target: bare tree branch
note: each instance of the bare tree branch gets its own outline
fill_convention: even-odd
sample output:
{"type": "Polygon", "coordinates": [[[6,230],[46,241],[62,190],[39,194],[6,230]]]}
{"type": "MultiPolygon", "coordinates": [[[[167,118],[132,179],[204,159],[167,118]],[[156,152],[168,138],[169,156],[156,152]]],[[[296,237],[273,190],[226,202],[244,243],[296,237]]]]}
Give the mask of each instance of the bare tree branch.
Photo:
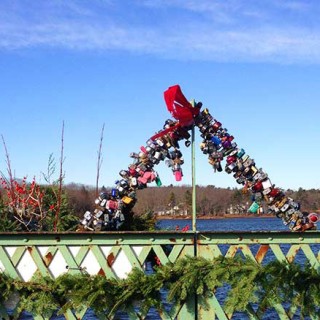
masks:
{"type": "Polygon", "coordinates": [[[100,137],[100,142],[98,152],[97,167],[96,184],[96,196],[98,196],[99,190],[99,185],[100,171],[103,160],[102,155],[102,146],[104,134],[104,130],[105,124],[104,122],[103,124],[100,137]]]}
{"type": "Polygon", "coordinates": [[[14,177],[12,171],[10,158],[9,154],[4,137],[5,136],[1,135],[2,140],[5,151],[6,161],[7,166],[7,170],[9,182],[10,190],[12,197],[12,201],[15,202],[15,195],[13,181],[14,183],[14,177]]]}
{"type": "Polygon", "coordinates": [[[52,153],[49,156],[47,168],[47,172],[45,173],[41,172],[43,177],[48,184],[50,185],[51,183],[51,178],[55,172],[56,167],[55,160],[52,153]]]}
{"type": "Polygon", "coordinates": [[[62,123],[61,142],[60,164],[60,169],[58,183],[59,183],[58,192],[57,207],[55,213],[54,230],[56,233],[57,229],[60,216],[61,205],[62,197],[62,188],[64,176],[63,172],[64,152],[64,120],[62,123]]]}

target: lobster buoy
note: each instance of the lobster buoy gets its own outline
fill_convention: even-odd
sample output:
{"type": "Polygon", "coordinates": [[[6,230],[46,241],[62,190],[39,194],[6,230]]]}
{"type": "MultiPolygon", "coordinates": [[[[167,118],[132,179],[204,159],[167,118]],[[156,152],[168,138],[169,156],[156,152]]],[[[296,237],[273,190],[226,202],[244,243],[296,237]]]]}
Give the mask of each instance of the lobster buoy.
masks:
{"type": "Polygon", "coordinates": [[[309,214],[308,217],[309,222],[315,223],[314,224],[318,222],[320,218],[319,215],[320,214],[314,213],[313,212],[309,214]]]}

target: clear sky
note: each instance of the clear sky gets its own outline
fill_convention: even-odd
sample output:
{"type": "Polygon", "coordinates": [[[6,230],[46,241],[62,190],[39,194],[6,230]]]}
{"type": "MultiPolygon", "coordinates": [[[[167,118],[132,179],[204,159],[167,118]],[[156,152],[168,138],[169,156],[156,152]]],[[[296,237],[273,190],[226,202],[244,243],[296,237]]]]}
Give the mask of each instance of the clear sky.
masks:
{"type": "MultiPolygon", "coordinates": [[[[38,181],[45,170],[51,152],[59,164],[62,121],[65,123],[64,146],[65,159],[64,163],[65,181],[95,185],[97,155],[101,129],[104,122],[103,160],[100,185],[112,186],[121,169],[126,169],[131,162],[129,153],[138,151],[151,135],[162,128],[164,121],[170,117],[164,102],[163,93],[170,85],[179,84],[187,98],[202,102],[221,123],[235,136],[235,140],[269,175],[273,183],[282,188],[319,188],[320,181],[319,158],[320,132],[319,128],[320,80],[320,1],[260,0],[219,1],[211,0],[70,0],[66,1],[0,0],[0,101],[1,121],[0,132],[5,138],[15,175],[19,177],[27,175],[30,181],[34,175],[38,181]]],[[[214,185],[218,187],[238,187],[233,178],[224,172],[214,173],[199,149],[200,137],[197,135],[197,183],[201,185],[214,185]]],[[[176,184],[170,169],[163,163],[156,168],[164,185],[176,184]]],[[[183,184],[191,184],[190,149],[182,149],[185,159],[183,184]]],[[[0,151],[0,171],[6,172],[5,154],[2,145],[0,151]]]]}

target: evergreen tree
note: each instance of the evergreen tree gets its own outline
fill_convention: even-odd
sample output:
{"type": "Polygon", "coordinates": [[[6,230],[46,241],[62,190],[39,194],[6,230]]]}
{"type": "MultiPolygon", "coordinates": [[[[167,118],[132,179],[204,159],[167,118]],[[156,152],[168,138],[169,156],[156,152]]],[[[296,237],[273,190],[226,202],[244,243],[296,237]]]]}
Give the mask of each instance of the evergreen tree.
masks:
{"type": "MultiPolygon", "coordinates": [[[[57,200],[58,186],[50,186],[48,187],[44,187],[43,207],[47,213],[44,220],[41,221],[38,226],[38,231],[52,231],[54,227],[54,223],[57,206],[57,200]]],[[[61,203],[57,228],[58,231],[70,231],[75,230],[78,224],[78,218],[74,215],[73,208],[72,210],[67,194],[63,189],[61,196],[61,203]]]]}
{"type": "Polygon", "coordinates": [[[169,206],[174,207],[176,204],[176,196],[174,192],[172,191],[169,196],[169,206]]]}

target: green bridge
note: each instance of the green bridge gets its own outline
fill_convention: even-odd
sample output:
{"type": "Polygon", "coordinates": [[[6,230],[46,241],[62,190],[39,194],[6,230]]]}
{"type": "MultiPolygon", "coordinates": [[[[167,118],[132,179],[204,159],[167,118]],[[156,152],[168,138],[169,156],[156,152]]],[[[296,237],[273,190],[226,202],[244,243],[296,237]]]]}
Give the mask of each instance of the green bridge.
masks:
{"type": "MultiPolygon", "coordinates": [[[[125,278],[135,266],[144,271],[149,253],[155,254],[163,265],[169,262],[174,263],[177,259],[187,256],[197,256],[209,259],[220,256],[233,257],[239,254],[248,259],[252,259],[259,265],[275,259],[292,263],[298,259],[309,262],[318,269],[320,265],[320,233],[315,231],[303,233],[278,232],[167,232],[123,232],[101,233],[19,233],[15,234],[4,233],[0,234],[0,270],[12,277],[24,281],[29,281],[35,273],[55,278],[66,272],[73,274],[85,271],[91,275],[98,274],[111,278],[125,278]],[[165,248],[168,244],[172,248],[169,253],[165,248]]],[[[208,300],[209,309],[204,309],[195,297],[183,305],[173,305],[169,311],[162,314],[157,314],[157,319],[241,319],[235,315],[226,313],[223,303],[218,298],[213,291],[211,296],[208,300]]],[[[296,309],[294,305],[288,306],[277,304],[272,306],[279,319],[293,319],[296,309]]],[[[244,316],[248,319],[267,319],[264,314],[265,310],[249,305],[244,316]]],[[[85,308],[81,314],[76,314],[69,309],[64,315],[66,319],[85,319],[85,308]]],[[[10,313],[4,304],[0,306],[0,314],[3,319],[10,319],[10,313]]],[[[140,311],[136,310],[127,315],[131,319],[141,319],[140,311]]],[[[39,315],[33,315],[34,319],[45,319],[39,315]]],[[[146,319],[154,319],[148,315],[146,319]]]]}

